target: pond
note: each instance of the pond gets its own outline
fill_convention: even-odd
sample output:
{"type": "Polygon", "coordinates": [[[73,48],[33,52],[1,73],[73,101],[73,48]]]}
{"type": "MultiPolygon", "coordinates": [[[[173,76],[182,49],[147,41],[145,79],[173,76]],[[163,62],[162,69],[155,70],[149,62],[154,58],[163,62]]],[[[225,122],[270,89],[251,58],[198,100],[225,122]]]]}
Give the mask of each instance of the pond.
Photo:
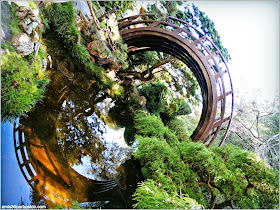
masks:
{"type": "MultiPolygon", "coordinates": [[[[93,208],[131,208],[133,203],[132,195],[138,184],[143,178],[140,171],[140,164],[130,156],[135,147],[126,143],[124,136],[125,128],[119,127],[116,121],[124,121],[128,119],[116,119],[117,115],[109,113],[116,107],[114,100],[105,97],[98,84],[90,75],[74,64],[57,40],[50,33],[46,38],[45,42],[48,47],[48,52],[52,59],[52,68],[47,69],[49,73],[50,82],[46,89],[44,99],[36,105],[34,109],[25,117],[21,117],[19,121],[15,126],[15,154],[24,177],[31,187],[30,200],[25,203],[29,204],[46,205],[50,208],[61,207],[71,207],[73,202],[79,202],[81,206],[87,206],[93,208]]],[[[8,142],[13,142],[11,133],[8,142]]]]}

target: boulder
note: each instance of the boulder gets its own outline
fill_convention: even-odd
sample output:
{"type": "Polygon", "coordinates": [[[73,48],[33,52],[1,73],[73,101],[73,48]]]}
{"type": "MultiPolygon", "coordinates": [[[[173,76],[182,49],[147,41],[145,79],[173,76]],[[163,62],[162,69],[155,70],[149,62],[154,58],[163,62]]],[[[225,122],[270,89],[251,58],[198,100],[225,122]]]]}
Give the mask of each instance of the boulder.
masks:
{"type": "Polygon", "coordinates": [[[18,24],[21,29],[28,34],[31,34],[32,32],[32,28],[31,31],[29,26],[28,28],[28,24],[32,22],[31,21],[28,17],[28,20],[24,19],[19,22],[19,24],[18,24]]]}
{"type": "Polygon", "coordinates": [[[18,53],[22,56],[26,56],[30,54],[34,51],[34,44],[31,40],[26,33],[21,33],[23,34],[17,34],[13,35],[12,40],[11,38],[11,43],[17,53],[18,53]]]}
{"type": "Polygon", "coordinates": [[[24,6],[20,6],[16,11],[16,16],[21,20],[25,18],[28,13],[28,8],[24,6]]]}
{"type": "Polygon", "coordinates": [[[38,27],[41,22],[40,19],[33,14],[32,9],[31,12],[29,11],[27,16],[19,21],[19,25],[22,30],[29,35],[31,35],[32,31],[38,27]],[[32,15],[31,13],[32,11],[32,15]]]}

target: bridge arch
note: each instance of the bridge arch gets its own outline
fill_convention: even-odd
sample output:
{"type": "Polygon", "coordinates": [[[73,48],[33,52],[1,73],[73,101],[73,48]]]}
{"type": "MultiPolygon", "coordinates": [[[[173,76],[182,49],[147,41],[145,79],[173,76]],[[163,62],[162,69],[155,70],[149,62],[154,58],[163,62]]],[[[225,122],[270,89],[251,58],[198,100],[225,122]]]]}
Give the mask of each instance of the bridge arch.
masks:
{"type": "Polygon", "coordinates": [[[179,59],[187,65],[191,70],[199,83],[201,90],[203,102],[203,107],[201,116],[197,127],[191,136],[193,141],[203,141],[207,146],[211,145],[220,133],[221,139],[219,146],[223,144],[229,129],[232,118],[233,110],[233,89],[230,74],[224,58],[219,50],[208,37],[198,30],[184,21],[173,17],[167,17],[162,20],[153,20],[155,14],[140,14],[119,20],[119,29],[123,40],[128,46],[130,55],[145,51],[159,51],[167,53],[179,59]],[[226,131],[220,132],[222,125],[226,131]]]}

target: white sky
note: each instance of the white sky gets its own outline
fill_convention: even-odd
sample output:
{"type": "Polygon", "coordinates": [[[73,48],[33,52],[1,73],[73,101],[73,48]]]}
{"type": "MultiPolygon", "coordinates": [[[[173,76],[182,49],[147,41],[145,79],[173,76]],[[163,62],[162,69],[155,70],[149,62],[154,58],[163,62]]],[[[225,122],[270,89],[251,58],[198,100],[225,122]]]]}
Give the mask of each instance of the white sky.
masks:
{"type": "Polygon", "coordinates": [[[214,22],[217,30],[220,35],[223,46],[228,49],[232,59],[228,65],[232,78],[234,88],[236,92],[238,90],[243,93],[250,89],[259,89],[265,99],[272,100],[275,96],[277,90],[279,94],[279,1],[189,1],[189,3],[193,3],[202,11],[214,22]]]}

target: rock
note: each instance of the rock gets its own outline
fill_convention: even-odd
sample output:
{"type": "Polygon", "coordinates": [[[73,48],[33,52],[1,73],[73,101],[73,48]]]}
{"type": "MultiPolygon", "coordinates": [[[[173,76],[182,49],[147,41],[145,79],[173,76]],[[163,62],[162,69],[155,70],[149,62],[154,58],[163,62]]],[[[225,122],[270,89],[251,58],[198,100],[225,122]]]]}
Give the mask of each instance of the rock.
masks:
{"type": "Polygon", "coordinates": [[[34,12],[30,9],[29,8],[28,15],[32,15],[30,16],[34,15],[34,12]]]}
{"type": "Polygon", "coordinates": [[[33,12],[35,16],[38,16],[39,14],[39,9],[34,9],[33,12]]]}
{"type": "Polygon", "coordinates": [[[21,20],[18,25],[19,25],[19,26],[25,33],[28,29],[28,27],[25,21],[23,20],[21,20]]]}
{"type": "Polygon", "coordinates": [[[39,36],[36,31],[33,31],[31,35],[31,41],[34,42],[38,42],[39,40],[39,36]]]}
{"type": "Polygon", "coordinates": [[[23,6],[19,6],[18,11],[23,12],[28,12],[28,11],[27,7],[23,6]]]}
{"type": "Polygon", "coordinates": [[[96,56],[98,56],[99,52],[98,54],[99,49],[96,44],[95,41],[90,42],[88,45],[87,43],[87,48],[90,54],[96,56]]]}
{"type": "Polygon", "coordinates": [[[25,18],[27,15],[29,10],[27,9],[30,9],[24,6],[20,6],[16,11],[16,15],[20,20],[25,18]]]}
{"type": "Polygon", "coordinates": [[[30,24],[29,25],[32,29],[32,30],[38,27],[39,26],[39,22],[33,22],[30,24]]]}
{"type": "Polygon", "coordinates": [[[21,20],[25,18],[27,14],[27,11],[16,11],[16,16],[21,20]]]}
{"type": "Polygon", "coordinates": [[[21,33],[23,34],[17,34],[13,35],[12,40],[11,38],[11,43],[14,48],[18,54],[19,53],[22,56],[26,56],[30,54],[34,51],[34,44],[31,40],[26,33],[21,33]]]}
{"type": "Polygon", "coordinates": [[[140,106],[143,107],[146,105],[146,98],[143,96],[138,96],[140,106]]]}
{"type": "Polygon", "coordinates": [[[40,22],[40,21],[37,17],[33,16],[35,17],[30,17],[34,20],[36,21],[33,21],[28,17],[20,21],[19,24],[20,28],[25,32],[30,35],[31,35],[32,31],[39,26],[40,22]]]}
{"type": "Polygon", "coordinates": [[[49,68],[52,68],[52,59],[50,55],[48,55],[47,58],[48,58],[49,68]]]}
{"type": "Polygon", "coordinates": [[[39,25],[41,23],[40,19],[34,15],[28,17],[33,21],[31,22],[37,22],[39,25]]]}
{"type": "Polygon", "coordinates": [[[30,18],[25,18],[24,20],[23,18],[23,23],[27,25],[28,25],[32,22],[30,18]]]}

